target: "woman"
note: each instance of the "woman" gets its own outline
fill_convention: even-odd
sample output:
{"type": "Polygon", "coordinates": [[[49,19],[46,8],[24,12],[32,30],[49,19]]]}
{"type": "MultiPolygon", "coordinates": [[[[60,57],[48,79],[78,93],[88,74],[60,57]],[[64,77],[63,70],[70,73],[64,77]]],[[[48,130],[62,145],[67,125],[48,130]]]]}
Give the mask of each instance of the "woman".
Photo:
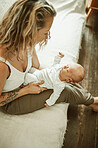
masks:
{"type": "MultiPolygon", "coordinates": [[[[38,86],[44,83],[43,82],[35,83],[30,83],[30,84],[26,86],[22,86],[24,79],[25,74],[29,71],[32,66],[39,69],[40,67],[40,63],[39,63],[35,49],[35,46],[37,43],[41,44],[39,45],[46,44],[48,39],[50,38],[50,29],[53,22],[53,20],[56,14],[55,9],[49,4],[44,0],[17,0],[5,15],[0,24],[0,105],[2,110],[7,113],[14,114],[22,114],[31,112],[39,109],[44,107],[45,100],[51,95],[52,91],[53,90],[47,90],[47,88],[43,88],[38,86]]],[[[73,85],[68,83],[68,84],[58,100],[57,103],[62,102],[68,102],[74,104],[81,104],[90,105],[96,109],[96,99],[98,103],[98,99],[94,98],[81,87],[79,85],[75,84],[73,85]]]]}

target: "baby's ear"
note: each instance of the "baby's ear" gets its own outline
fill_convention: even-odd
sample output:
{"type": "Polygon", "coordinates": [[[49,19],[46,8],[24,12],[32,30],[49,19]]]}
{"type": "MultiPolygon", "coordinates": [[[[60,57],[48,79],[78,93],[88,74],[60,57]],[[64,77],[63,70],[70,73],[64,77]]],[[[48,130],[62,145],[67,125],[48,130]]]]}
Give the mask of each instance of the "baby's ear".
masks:
{"type": "Polygon", "coordinates": [[[74,84],[76,83],[72,81],[72,82],[69,83],[74,84]]]}
{"type": "Polygon", "coordinates": [[[78,85],[80,82],[77,82],[78,85]]]}
{"type": "Polygon", "coordinates": [[[73,79],[70,78],[69,82],[72,84],[76,84],[75,83],[73,80],[73,79]]]}
{"type": "Polygon", "coordinates": [[[66,80],[68,82],[74,84],[74,80],[73,82],[72,78],[70,78],[66,80]]]}
{"type": "Polygon", "coordinates": [[[73,82],[73,79],[71,78],[69,78],[69,82],[73,82]]]}

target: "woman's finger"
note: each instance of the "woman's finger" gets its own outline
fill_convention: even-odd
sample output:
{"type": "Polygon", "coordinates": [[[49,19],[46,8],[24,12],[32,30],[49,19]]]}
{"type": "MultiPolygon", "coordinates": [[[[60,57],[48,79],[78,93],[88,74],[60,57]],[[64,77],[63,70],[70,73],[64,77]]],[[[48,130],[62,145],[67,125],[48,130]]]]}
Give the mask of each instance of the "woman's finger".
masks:
{"type": "Polygon", "coordinates": [[[44,81],[40,81],[42,82],[34,82],[33,85],[40,85],[44,83],[44,81]]]}
{"type": "Polygon", "coordinates": [[[38,92],[39,93],[43,92],[43,91],[47,90],[47,88],[43,88],[39,87],[38,92]]]}
{"type": "Polygon", "coordinates": [[[48,89],[44,87],[41,87],[42,92],[43,91],[48,89]]]}

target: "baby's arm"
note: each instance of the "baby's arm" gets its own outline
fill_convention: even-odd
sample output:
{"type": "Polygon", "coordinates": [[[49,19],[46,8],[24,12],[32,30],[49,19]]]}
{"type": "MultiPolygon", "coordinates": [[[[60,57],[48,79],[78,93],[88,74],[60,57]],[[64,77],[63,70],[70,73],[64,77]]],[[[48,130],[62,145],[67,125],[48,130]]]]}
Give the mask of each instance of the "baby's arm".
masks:
{"type": "Polygon", "coordinates": [[[60,55],[55,56],[53,65],[59,64],[61,60],[64,56],[65,55],[60,52],[59,53],[59,54],[60,55]]]}
{"type": "Polygon", "coordinates": [[[44,105],[47,107],[54,105],[57,100],[59,97],[64,88],[61,88],[57,87],[59,88],[56,87],[53,92],[49,98],[50,99],[47,99],[44,105]]]}

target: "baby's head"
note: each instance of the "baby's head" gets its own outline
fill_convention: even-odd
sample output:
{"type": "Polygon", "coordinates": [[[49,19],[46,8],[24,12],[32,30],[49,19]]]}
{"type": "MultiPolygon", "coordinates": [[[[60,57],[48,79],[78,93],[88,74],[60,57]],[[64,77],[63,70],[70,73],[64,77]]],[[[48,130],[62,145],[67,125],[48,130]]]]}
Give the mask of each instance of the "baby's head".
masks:
{"type": "Polygon", "coordinates": [[[78,83],[83,80],[85,75],[85,71],[83,67],[79,64],[75,63],[70,63],[72,64],[69,64],[65,66],[64,65],[60,71],[59,77],[61,81],[66,81],[72,83],[78,83]]]}

